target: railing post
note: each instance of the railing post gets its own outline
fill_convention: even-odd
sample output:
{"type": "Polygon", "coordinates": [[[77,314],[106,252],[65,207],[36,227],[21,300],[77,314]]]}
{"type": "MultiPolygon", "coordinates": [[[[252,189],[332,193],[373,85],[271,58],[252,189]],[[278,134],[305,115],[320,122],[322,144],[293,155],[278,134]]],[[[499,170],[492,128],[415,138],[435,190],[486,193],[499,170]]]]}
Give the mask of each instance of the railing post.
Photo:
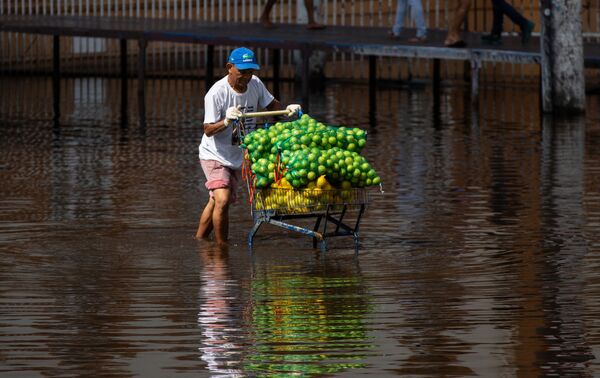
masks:
{"type": "Polygon", "coordinates": [[[206,66],[205,76],[206,88],[206,92],[210,89],[213,84],[214,72],[214,45],[207,45],[206,66]]]}
{"type": "Polygon", "coordinates": [[[128,91],[127,63],[127,39],[120,39],[120,62],[121,94],[121,124],[123,125],[127,123],[127,119],[128,91]]]}
{"type": "Polygon", "coordinates": [[[304,48],[301,50],[302,58],[302,77],[300,78],[301,82],[302,94],[302,103],[303,109],[307,114],[309,111],[309,92],[310,72],[309,61],[310,63],[311,50],[308,48],[304,48]]]}
{"type": "Polygon", "coordinates": [[[140,126],[144,127],[146,123],[145,100],[145,82],[146,60],[146,53],[147,41],[144,39],[139,39],[138,42],[139,47],[138,58],[138,111],[140,126]]]}
{"type": "Polygon", "coordinates": [[[376,113],[376,109],[377,101],[376,103],[377,94],[376,90],[377,86],[377,57],[373,55],[368,56],[369,68],[369,113],[376,113]]]}
{"type": "Polygon", "coordinates": [[[280,99],[280,63],[281,51],[278,47],[273,50],[273,94],[276,99],[280,99]]]}
{"type": "Polygon", "coordinates": [[[54,120],[57,121],[60,119],[60,35],[54,35],[53,38],[53,96],[53,106],[54,120]]]}
{"type": "Polygon", "coordinates": [[[433,59],[433,69],[432,78],[433,94],[436,98],[440,96],[441,82],[441,60],[439,59],[433,59]]]}
{"type": "Polygon", "coordinates": [[[475,57],[470,60],[471,74],[471,101],[472,105],[477,105],[479,101],[479,79],[481,64],[479,57],[475,57]]]}

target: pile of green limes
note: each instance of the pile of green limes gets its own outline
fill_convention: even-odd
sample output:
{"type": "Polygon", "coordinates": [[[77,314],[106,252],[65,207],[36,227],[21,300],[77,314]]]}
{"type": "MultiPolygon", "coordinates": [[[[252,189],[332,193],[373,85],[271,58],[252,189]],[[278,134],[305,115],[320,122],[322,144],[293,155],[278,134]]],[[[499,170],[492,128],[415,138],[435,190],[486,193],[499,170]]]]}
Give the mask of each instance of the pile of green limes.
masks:
{"type": "Polygon", "coordinates": [[[329,183],[339,187],[362,187],[380,184],[380,178],[369,163],[360,153],[366,143],[366,132],[359,128],[340,127],[322,124],[305,113],[300,119],[289,122],[279,122],[265,129],[259,129],[245,136],[242,147],[247,149],[252,165],[252,171],[256,175],[254,185],[257,189],[267,187],[275,181],[277,171],[282,176],[295,188],[302,188],[324,175],[329,183]]]}

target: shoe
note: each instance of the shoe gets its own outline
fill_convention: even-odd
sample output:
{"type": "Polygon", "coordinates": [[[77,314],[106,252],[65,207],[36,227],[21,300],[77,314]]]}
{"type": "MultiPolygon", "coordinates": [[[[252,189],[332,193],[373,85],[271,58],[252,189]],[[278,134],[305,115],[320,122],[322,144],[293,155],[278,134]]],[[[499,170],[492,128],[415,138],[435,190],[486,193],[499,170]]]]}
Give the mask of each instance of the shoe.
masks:
{"type": "Polygon", "coordinates": [[[390,39],[397,40],[401,39],[401,36],[398,34],[394,34],[393,31],[388,31],[388,36],[390,39]]]}
{"type": "Polygon", "coordinates": [[[467,46],[466,42],[462,40],[458,40],[456,41],[445,41],[444,44],[445,47],[458,48],[462,48],[467,46]]]}
{"type": "Polygon", "coordinates": [[[481,36],[481,41],[484,43],[492,45],[501,45],[502,43],[502,39],[501,35],[491,33],[486,35],[481,36]]]}
{"type": "Polygon", "coordinates": [[[420,43],[427,42],[427,37],[423,36],[424,37],[418,37],[410,38],[409,37],[408,42],[413,43],[420,43]]]}
{"type": "Polygon", "coordinates": [[[326,25],[321,24],[317,23],[310,23],[306,25],[306,28],[310,30],[321,30],[326,28],[326,25]]]}
{"type": "Polygon", "coordinates": [[[531,21],[528,21],[525,27],[522,29],[521,38],[523,44],[527,44],[528,43],[530,39],[535,26],[535,23],[531,21]]]}
{"type": "Polygon", "coordinates": [[[409,39],[408,42],[413,43],[423,43],[427,41],[427,37],[426,36],[422,36],[420,37],[414,37],[409,39]]]}

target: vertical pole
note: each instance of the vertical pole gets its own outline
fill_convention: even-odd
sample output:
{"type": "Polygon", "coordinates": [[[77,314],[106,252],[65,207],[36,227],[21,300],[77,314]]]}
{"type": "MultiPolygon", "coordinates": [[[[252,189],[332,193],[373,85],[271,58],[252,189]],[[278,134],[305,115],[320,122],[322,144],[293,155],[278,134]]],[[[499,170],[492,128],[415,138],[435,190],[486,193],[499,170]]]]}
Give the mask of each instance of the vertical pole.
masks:
{"type": "Polygon", "coordinates": [[[569,1],[565,0],[541,0],[542,33],[541,42],[542,103],[544,112],[572,113],[576,114],[585,112],[585,84],[583,50],[582,23],[580,15],[582,7],[581,0],[569,1]]]}
{"type": "Polygon", "coordinates": [[[278,47],[273,50],[273,93],[276,99],[280,99],[280,63],[281,51],[278,47]]]}
{"type": "Polygon", "coordinates": [[[54,35],[53,38],[53,105],[54,121],[57,122],[60,118],[60,35],[54,35]]]}
{"type": "Polygon", "coordinates": [[[302,105],[305,112],[308,113],[309,111],[309,87],[310,73],[310,69],[309,65],[311,52],[308,48],[304,48],[301,52],[302,56],[302,75],[301,79],[302,81],[301,85],[302,91],[302,105]]]}
{"type": "Polygon", "coordinates": [[[552,76],[551,68],[552,50],[553,29],[551,25],[552,4],[552,0],[541,0],[540,6],[541,16],[541,34],[540,39],[541,58],[540,69],[541,73],[540,84],[540,93],[542,108],[542,112],[546,113],[550,113],[553,111],[552,86],[551,80],[552,76]]]}
{"type": "Polygon", "coordinates": [[[146,106],[145,99],[145,81],[146,59],[146,53],[147,41],[143,39],[139,39],[138,42],[139,47],[138,58],[138,111],[140,126],[145,127],[146,121],[146,114],[145,110],[146,106]]]}
{"type": "Polygon", "coordinates": [[[441,59],[433,59],[433,72],[432,76],[433,80],[433,102],[432,100],[433,107],[432,111],[433,117],[433,125],[435,129],[439,129],[441,126],[441,59]]]}
{"type": "Polygon", "coordinates": [[[127,39],[120,39],[120,53],[121,87],[121,124],[125,125],[127,122],[128,87],[127,64],[127,39]]]}
{"type": "Polygon", "coordinates": [[[439,59],[434,59],[433,62],[433,72],[432,76],[433,94],[436,98],[440,96],[441,82],[441,60],[439,59]]]}
{"type": "Polygon", "coordinates": [[[377,57],[373,55],[368,56],[369,72],[369,112],[375,115],[377,108],[376,96],[377,78],[377,57]]]}
{"type": "Polygon", "coordinates": [[[479,59],[475,58],[470,61],[471,69],[471,105],[477,105],[479,101],[479,78],[481,63],[479,59]]]}
{"type": "Polygon", "coordinates": [[[205,77],[206,85],[206,90],[208,93],[208,91],[213,84],[214,72],[214,45],[208,45],[207,48],[205,77]]]}

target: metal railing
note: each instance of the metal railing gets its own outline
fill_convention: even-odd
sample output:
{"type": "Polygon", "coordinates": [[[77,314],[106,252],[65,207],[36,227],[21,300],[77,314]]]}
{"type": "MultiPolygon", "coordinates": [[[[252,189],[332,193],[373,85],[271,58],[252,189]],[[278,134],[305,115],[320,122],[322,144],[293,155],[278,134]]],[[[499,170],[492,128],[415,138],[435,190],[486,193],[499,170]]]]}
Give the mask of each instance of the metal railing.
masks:
{"type": "MultiPolygon", "coordinates": [[[[168,18],[204,21],[243,22],[257,22],[267,0],[22,0],[0,0],[0,14],[16,14],[121,16],[144,18],[168,18]]],[[[61,67],[64,72],[76,75],[113,75],[119,72],[119,40],[95,38],[61,37],[61,67]]],[[[19,33],[0,33],[0,72],[47,73],[51,71],[52,37],[19,33]]],[[[316,2],[322,23],[333,25],[392,27],[396,0],[322,0],[316,2]]],[[[202,76],[206,49],[205,45],[156,42],[148,45],[148,74],[156,76],[202,76]]],[[[400,64],[397,58],[381,58],[378,65],[379,76],[383,78],[402,80],[430,76],[429,60],[403,59],[406,64],[400,64]]],[[[327,57],[326,75],[344,78],[368,78],[367,64],[355,64],[364,61],[365,57],[335,52],[327,57]]],[[[446,29],[455,4],[453,0],[422,0],[429,29],[446,29]]],[[[490,30],[492,19],[492,0],[475,0],[467,22],[467,30],[482,32],[490,30]]],[[[600,0],[589,0],[583,3],[582,21],[585,39],[600,40],[600,0]]],[[[294,23],[303,9],[293,0],[280,0],[275,6],[271,15],[273,22],[294,23]]],[[[520,66],[502,63],[494,65],[493,69],[482,71],[489,77],[494,77],[499,73],[524,78],[538,75],[537,67],[520,66]]],[[[516,0],[512,4],[528,18],[536,21],[536,31],[539,30],[539,2],[532,0],[516,0]]],[[[292,52],[288,51],[281,56],[282,77],[291,77],[294,73],[292,65],[294,58],[292,52]]],[[[458,62],[447,62],[443,65],[445,77],[462,76],[463,64],[458,62]]],[[[133,40],[128,46],[130,72],[135,71],[137,44],[133,40]]],[[[230,47],[216,47],[216,67],[223,66],[230,47]]],[[[258,53],[262,62],[270,62],[269,50],[259,49],[258,53]]],[[[517,33],[519,29],[510,22],[505,22],[505,33],[517,33]]],[[[407,19],[406,27],[414,27],[412,20],[407,19]]]]}

